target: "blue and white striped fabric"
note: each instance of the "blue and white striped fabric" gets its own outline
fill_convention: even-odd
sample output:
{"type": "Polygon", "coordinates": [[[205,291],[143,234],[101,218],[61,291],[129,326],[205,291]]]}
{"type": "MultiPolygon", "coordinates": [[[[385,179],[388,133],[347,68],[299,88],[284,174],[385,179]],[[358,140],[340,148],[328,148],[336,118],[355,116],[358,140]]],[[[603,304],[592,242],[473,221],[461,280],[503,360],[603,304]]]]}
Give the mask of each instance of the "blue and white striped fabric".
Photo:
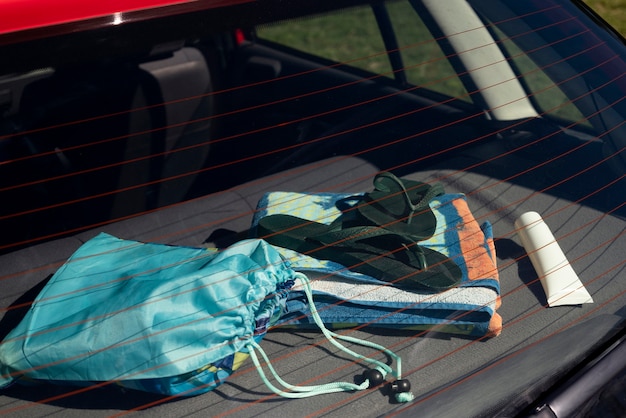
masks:
{"type": "MultiPolygon", "coordinates": [[[[462,285],[438,294],[404,291],[374,278],[348,270],[345,266],[326,260],[321,260],[279,247],[275,247],[290,263],[294,270],[304,272],[310,278],[321,318],[326,324],[337,327],[365,324],[376,327],[392,327],[422,330],[436,329],[443,332],[475,336],[496,336],[501,332],[502,320],[496,311],[500,303],[500,291],[491,226],[487,221],[480,226],[470,212],[464,194],[445,194],[432,200],[430,204],[437,220],[437,228],[433,237],[418,244],[442,253],[451,258],[459,265],[463,273],[462,285]]],[[[261,218],[275,214],[287,214],[313,221],[328,224],[357,203],[363,195],[353,194],[272,192],[267,194],[259,201],[252,225],[253,229],[261,218]]],[[[287,305],[287,312],[279,324],[294,326],[306,326],[311,324],[307,302],[296,285],[290,294],[287,305]]]]}

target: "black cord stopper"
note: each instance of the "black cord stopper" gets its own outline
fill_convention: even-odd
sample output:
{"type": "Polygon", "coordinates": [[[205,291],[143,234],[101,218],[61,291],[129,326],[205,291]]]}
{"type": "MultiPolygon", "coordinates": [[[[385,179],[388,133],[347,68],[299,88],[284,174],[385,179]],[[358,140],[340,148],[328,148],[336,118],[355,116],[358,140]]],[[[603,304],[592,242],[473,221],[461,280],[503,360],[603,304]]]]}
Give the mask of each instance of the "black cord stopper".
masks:
{"type": "Polygon", "coordinates": [[[372,388],[377,386],[383,383],[385,380],[383,375],[379,370],[375,369],[370,369],[363,373],[363,375],[364,379],[369,380],[369,388],[372,388]]]}
{"type": "Polygon", "coordinates": [[[390,384],[390,389],[392,393],[400,393],[409,392],[411,389],[411,385],[409,381],[405,379],[401,379],[395,381],[390,384]]]}

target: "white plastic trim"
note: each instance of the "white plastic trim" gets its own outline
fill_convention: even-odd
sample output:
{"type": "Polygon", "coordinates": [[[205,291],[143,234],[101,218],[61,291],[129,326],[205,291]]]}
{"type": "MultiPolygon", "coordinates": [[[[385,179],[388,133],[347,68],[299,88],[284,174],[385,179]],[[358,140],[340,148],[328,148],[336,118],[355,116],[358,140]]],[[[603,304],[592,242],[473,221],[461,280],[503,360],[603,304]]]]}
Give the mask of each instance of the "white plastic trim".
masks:
{"type": "Polygon", "coordinates": [[[522,86],[501,51],[480,19],[465,0],[424,0],[423,3],[429,11],[445,35],[483,97],[491,117],[498,120],[512,120],[539,116],[528,99],[522,86]]]}

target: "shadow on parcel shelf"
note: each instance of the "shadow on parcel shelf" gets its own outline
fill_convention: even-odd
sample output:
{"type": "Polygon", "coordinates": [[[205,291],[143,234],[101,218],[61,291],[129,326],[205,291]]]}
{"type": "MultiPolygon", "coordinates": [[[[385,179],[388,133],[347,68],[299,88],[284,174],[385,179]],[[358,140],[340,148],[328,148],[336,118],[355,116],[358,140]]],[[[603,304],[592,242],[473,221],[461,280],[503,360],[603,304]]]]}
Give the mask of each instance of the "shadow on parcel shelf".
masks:
{"type": "MultiPolygon", "coordinates": [[[[84,243],[57,271],[43,288],[22,320],[0,344],[0,388],[18,382],[46,381],[84,385],[114,382],[124,387],[165,395],[189,396],[213,390],[236,370],[249,355],[266,385],[277,395],[296,398],[343,391],[364,390],[384,383],[388,374],[392,379],[386,390],[400,402],[413,400],[408,381],[403,379],[400,360],[394,352],[376,343],[335,333],[327,329],[325,325],[370,324],[391,328],[422,329],[437,326],[448,332],[476,336],[495,336],[501,331],[501,320],[496,311],[499,290],[490,225],[479,226],[472,216],[462,195],[439,194],[427,197],[433,209],[424,218],[433,217],[420,244],[459,266],[461,286],[448,283],[444,292],[423,292],[394,286],[329,262],[271,247],[261,240],[243,240],[222,251],[141,242],[121,239],[102,233],[84,243]],[[302,387],[289,385],[280,379],[259,343],[268,329],[279,321],[293,325],[295,317],[302,327],[313,322],[334,346],[370,366],[359,383],[341,382],[302,387]],[[365,346],[383,352],[396,363],[394,369],[389,364],[363,356],[344,346],[341,341],[365,346]],[[262,357],[273,378],[289,391],[277,388],[265,374],[258,357],[262,357]],[[321,273],[311,289],[311,280],[297,270],[321,273]],[[299,282],[298,291],[290,291],[295,282],[299,282]],[[318,294],[315,302],[311,290],[318,294]]],[[[253,225],[265,215],[284,212],[299,213],[315,220],[332,220],[340,215],[336,204],[350,200],[361,201],[356,194],[302,194],[271,192],[261,199],[253,225]]],[[[393,229],[408,229],[405,224],[393,229]]],[[[424,265],[423,271],[434,267],[424,265]]]]}
{"type": "MultiPolygon", "coordinates": [[[[263,194],[272,190],[298,190],[305,196],[317,196],[306,194],[306,190],[324,190],[324,180],[337,177],[337,173],[330,170],[320,170],[327,178],[313,176],[304,171],[299,179],[297,173],[291,172],[287,175],[276,178],[274,182],[265,181],[261,190],[256,183],[249,188],[235,190],[226,194],[208,196],[211,198],[191,202],[183,206],[163,210],[132,220],[120,222],[72,238],[41,245],[32,250],[24,251],[3,260],[3,268],[8,278],[14,276],[13,272],[30,272],[19,276],[20,280],[7,281],[10,291],[0,296],[4,300],[15,305],[15,297],[42,280],[52,268],[56,269],[82,242],[91,239],[101,230],[140,241],[167,241],[182,246],[198,246],[206,236],[208,230],[220,227],[237,231],[246,230],[250,224],[250,209],[262,198],[263,194]],[[228,219],[220,223],[215,223],[214,219],[228,219]]],[[[541,318],[544,324],[560,319],[566,314],[576,319],[583,313],[590,312],[588,308],[575,307],[556,310],[540,309],[546,303],[544,294],[531,284],[537,276],[523,278],[522,264],[515,257],[515,262],[503,263],[498,270],[508,278],[502,282],[504,296],[515,292],[515,298],[508,298],[501,311],[506,318],[518,320],[507,321],[508,327],[502,337],[474,344],[480,337],[469,342],[464,338],[433,338],[417,341],[413,338],[407,339],[405,335],[392,336],[388,333],[361,333],[361,335],[394,348],[397,353],[402,355],[403,363],[409,366],[405,373],[415,386],[413,393],[425,394],[414,403],[422,410],[422,399],[430,397],[429,391],[437,391],[438,386],[473,373],[476,364],[491,361],[512,352],[522,341],[532,340],[536,329],[519,320],[520,315],[526,317],[529,309],[538,313],[531,318],[541,318]],[[447,362],[431,362],[431,358],[439,358],[442,352],[449,358],[457,360],[455,368],[450,369],[447,362]],[[515,278],[518,274],[527,285],[519,292],[515,278]],[[414,379],[418,372],[421,378],[414,379]],[[425,361],[428,367],[423,367],[425,361]]],[[[26,414],[35,411],[52,412],[60,405],[76,409],[75,415],[84,413],[83,408],[109,410],[113,408],[132,409],[136,407],[143,409],[166,402],[160,398],[149,398],[134,391],[123,397],[116,391],[105,392],[63,388],[56,390],[51,384],[40,389],[22,388],[17,385],[2,397],[10,410],[23,407],[26,414]],[[49,405],[40,404],[41,399],[58,399],[58,401],[46,401],[49,405]]],[[[334,402],[343,402],[347,399],[344,393],[304,404],[297,402],[291,403],[255,402],[267,394],[267,389],[259,382],[256,373],[247,373],[252,367],[249,361],[240,368],[241,373],[228,379],[232,383],[223,386],[216,392],[216,396],[201,397],[194,401],[162,405],[157,413],[179,415],[181,411],[188,412],[196,407],[207,408],[223,411],[233,409],[233,402],[246,402],[247,407],[268,413],[278,405],[293,414],[304,411],[315,411],[334,402]]],[[[504,208],[525,192],[505,184],[498,184],[499,190],[495,196],[491,194],[481,195],[472,192],[482,185],[482,177],[463,173],[463,187],[459,187],[459,181],[447,183],[446,188],[467,192],[470,205],[474,202],[473,212],[476,219],[489,219],[493,214],[490,206],[485,208],[485,202],[504,208]]],[[[607,231],[623,227],[621,221],[608,218],[591,210],[574,206],[570,202],[560,201],[545,195],[536,195],[527,206],[540,208],[545,214],[550,212],[546,207],[562,215],[564,224],[570,226],[571,211],[584,211],[583,219],[600,219],[602,223],[593,227],[589,233],[600,236],[607,231]]],[[[306,361],[299,355],[293,356],[295,375],[290,375],[289,381],[305,381],[318,371],[320,359],[330,368],[336,365],[338,373],[333,376],[336,380],[353,375],[354,369],[344,370],[345,356],[337,357],[323,350],[322,357],[308,351],[306,361]]],[[[291,364],[282,358],[287,355],[291,356],[300,344],[309,346],[312,338],[290,330],[286,332],[279,332],[262,344],[272,359],[280,359],[281,370],[291,364]]],[[[347,181],[333,194],[354,195],[353,190],[368,190],[371,181],[361,182],[364,178],[371,179],[373,175],[373,168],[359,164],[346,168],[347,160],[341,160],[342,178],[347,181]]],[[[611,300],[615,295],[614,286],[619,284],[617,276],[607,275],[606,285],[595,287],[597,281],[589,284],[599,290],[592,294],[596,297],[611,300]]],[[[500,391],[508,391],[505,395],[515,399],[528,387],[519,382],[516,387],[510,383],[498,386],[500,391]]],[[[515,212],[511,211],[510,222],[503,226],[508,212],[494,218],[494,228],[503,231],[511,231],[512,219],[518,218],[515,212]]],[[[454,194],[437,197],[432,203],[435,215],[439,213],[438,201],[449,195],[456,204],[468,205],[460,195],[454,194]]],[[[611,259],[623,260],[623,255],[617,246],[601,260],[610,264],[611,259]]],[[[443,178],[447,172],[421,172],[419,178],[443,178]]],[[[511,250],[500,244],[499,248],[501,260],[511,257],[511,250]]],[[[604,271],[603,263],[595,259],[589,261],[589,268],[604,271]]],[[[327,310],[322,297],[316,297],[316,303],[322,316],[327,310]]],[[[389,409],[386,402],[379,403],[379,407],[371,410],[382,414],[389,409]]],[[[493,281],[491,292],[497,301],[497,282],[493,281]]],[[[563,320],[550,328],[545,327],[550,333],[562,326],[563,320]]],[[[489,241],[490,236],[485,228],[480,242],[489,241]]],[[[484,385],[475,385],[475,379],[469,379],[468,383],[477,390],[484,385]]],[[[462,334],[463,327],[452,327],[452,333],[462,334]]],[[[487,400],[480,397],[471,398],[480,400],[481,412],[487,400]]],[[[531,361],[536,367],[543,368],[541,361],[531,361]]],[[[585,245],[580,251],[587,255],[589,249],[585,245]]],[[[430,240],[436,240],[440,235],[438,230],[430,240]]],[[[622,299],[617,299],[620,308],[623,316],[622,299]]],[[[232,367],[240,365],[232,356],[232,367]]],[[[492,402],[501,402],[501,397],[493,397],[492,402]]],[[[568,357],[558,356],[555,363],[568,357]]],[[[480,230],[474,222],[466,222],[465,226],[472,224],[480,230]]],[[[532,368],[525,364],[523,370],[528,371],[532,368]]],[[[597,273],[590,272],[585,277],[592,277],[597,273]]],[[[293,303],[293,299],[286,302],[288,307],[293,303]]],[[[472,283],[464,283],[461,288],[467,287],[472,283]]],[[[225,369],[213,370],[223,374],[225,369]]],[[[502,380],[493,380],[495,386],[502,380]]],[[[346,411],[339,408],[338,413],[342,414],[346,411]]],[[[554,226],[556,217],[550,218],[554,226]]],[[[374,285],[379,291],[381,283],[374,285]]],[[[493,317],[499,319],[499,315],[494,312],[493,317]]],[[[426,326],[420,323],[415,328],[426,326]]],[[[507,241],[501,238],[499,244],[507,241]]],[[[259,208],[265,207],[261,201],[259,208]]],[[[433,401],[441,401],[438,396],[433,401]]],[[[172,247],[162,245],[163,249],[172,247]]],[[[333,307],[348,305],[344,303],[333,307]]],[[[361,288],[369,285],[362,283],[361,288]]],[[[266,197],[278,194],[270,193],[266,197]]],[[[543,353],[537,357],[543,359],[543,353]]],[[[432,327],[439,331],[439,326],[432,327]]],[[[563,364],[558,364],[562,371],[563,364]]],[[[315,281],[315,285],[323,283],[315,281]]],[[[582,243],[591,242],[587,239],[582,243]]]]}
{"type": "MultiPolygon", "coordinates": [[[[500,290],[491,225],[487,220],[481,226],[474,218],[463,194],[443,194],[442,188],[440,193],[426,198],[432,211],[423,208],[420,213],[433,213],[437,225],[418,245],[428,251],[445,256],[460,268],[460,284],[436,291],[423,287],[408,289],[404,286],[390,286],[389,281],[398,283],[402,278],[384,280],[354,271],[353,264],[339,264],[343,256],[333,257],[334,241],[324,254],[329,257],[316,257],[316,249],[303,253],[293,250],[300,244],[282,238],[283,234],[292,236],[297,228],[315,232],[328,230],[320,226],[333,226],[344,217],[348,217],[348,228],[339,231],[332,239],[343,236],[349,248],[353,237],[345,237],[342,232],[355,230],[353,224],[363,224],[358,220],[360,208],[371,204],[367,198],[368,194],[269,192],[259,202],[251,230],[271,243],[292,243],[291,248],[275,247],[289,261],[294,270],[304,272],[311,278],[317,308],[324,323],[335,328],[363,325],[411,330],[435,329],[441,332],[480,337],[495,337],[502,331],[502,319],[496,311],[500,304],[500,290]],[[287,230],[269,231],[267,225],[279,224],[287,230]]],[[[288,297],[286,313],[278,325],[296,327],[313,325],[307,300],[297,284],[288,297]]],[[[408,214],[389,224],[405,226],[408,214]]],[[[368,253],[362,264],[367,264],[370,260],[383,257],[368,253]]],[[[406,180],[406,189],[418,187],[420,183],[406,180]]]]}

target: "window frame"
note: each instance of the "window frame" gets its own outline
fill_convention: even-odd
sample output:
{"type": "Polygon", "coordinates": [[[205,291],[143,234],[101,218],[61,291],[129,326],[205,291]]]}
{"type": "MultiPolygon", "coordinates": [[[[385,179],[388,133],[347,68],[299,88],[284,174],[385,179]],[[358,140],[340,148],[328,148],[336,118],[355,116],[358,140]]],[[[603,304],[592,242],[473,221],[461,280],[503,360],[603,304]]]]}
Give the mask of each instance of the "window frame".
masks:
{"type": "MultiPolygon", "coordinates": [[[[390,65],[393,77],[383,74],[379,74],[342,62],[338,62],[328,58],[301,50],[291,46],[273,41],[259,36],[258,27],[254,27],[249,35],[249,40],[255,43],[272,48],[278,51],[290,54],[300,58],[315,62],[321,65],[346,72],[375,82],[382,85],[405,91],[407,93],[418,95],[427,99],[455,107],[464,112],[474,112],[478,110],[485,111],[484,106],[479,106],[470,100],[465,100],[425,87],[412,84],[408,82],[402,56],[397,39],[395,27],[389,16],[386,6],[386,2],[360,4],[357,6],[371,6],[381,38],[385,46],[386,56],[390,65]]],[[[451,61],[448,55],[446,58],[451,65],[460,81],[467,90],[468,86],[458,74],[466,71],[462,66],[451,61]]],[[[424,22],[428,29],[433,34],[432,25],[424,22]]],[[[272,24],[285,22],[291,19],[286,19],[272,24]]],[[[335,12],[342,9],[337,9],[330,12],[335,12]]]]}

